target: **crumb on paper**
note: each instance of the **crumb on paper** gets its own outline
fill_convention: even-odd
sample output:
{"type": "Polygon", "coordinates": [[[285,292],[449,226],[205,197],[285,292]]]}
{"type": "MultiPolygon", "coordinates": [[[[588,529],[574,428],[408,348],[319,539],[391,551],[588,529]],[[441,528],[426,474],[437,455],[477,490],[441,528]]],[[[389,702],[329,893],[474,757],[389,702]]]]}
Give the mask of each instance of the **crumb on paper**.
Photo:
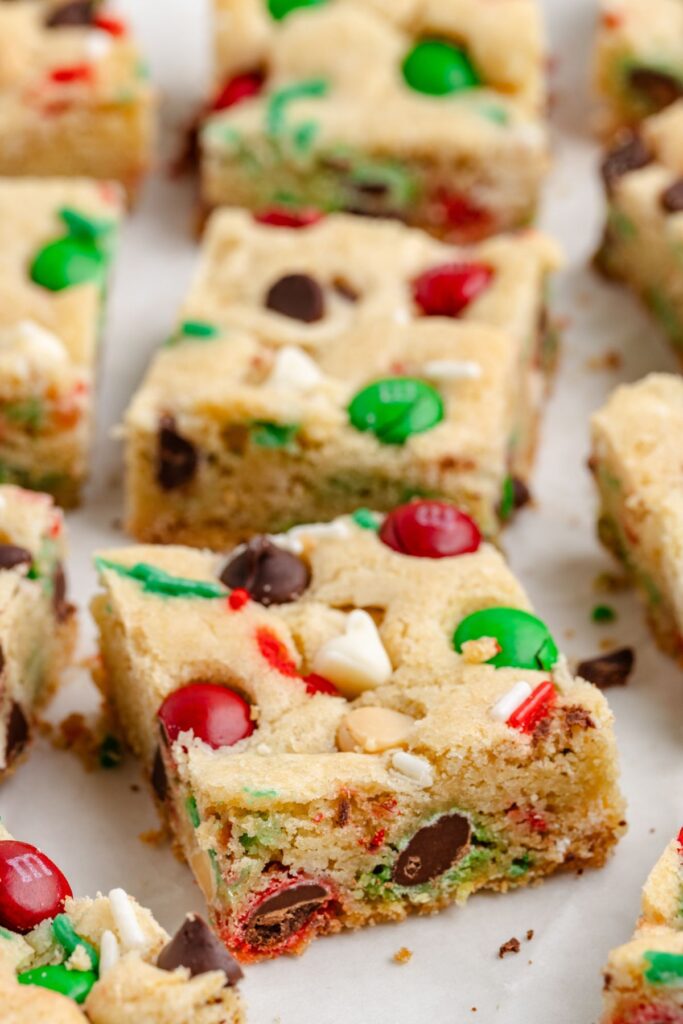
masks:
{"type": "Polygon", "coordinates": [[[592,357],[587,360],[586,367],[592,371],[616,371],[620,370],[623,364],[623,357],[621,353],[614,349],[608,349],[592,357]]]}
{"type": "Polygon", "coordinates": [[[139,834],[140,841],[147,845],[157,847],[165,844],[167,837],[167,831],[163,828],[159,828],[155,829],[149,829],[139,834]]]}
{"type": "Polygon", "coordinates": [[[131,792],[136,793],[140,793],[141,789],[140,785],[136,783],[132,783],[131,785],[130,783],[130,788],[131,792]]]}
{"type": "Polygon", "coordinates": [[[519,939],[515,937],[512,937],[500,946],[498,953],[498,958],[502,959],[509,954],[516,954],[520,952],[521,945],[519,939]]]}
{"type": "Polygon", "coordinates": [[[402,947],[393,954],[393,961],[398,964],[402,965],[408,963],[412,959],[413,953],[408,947],[402,947]]]}
{"type": "Polygon", "coordinates": [[[564,630],[565,638],[569,640],[573,639],[576,635],[576,629],[569,627],[564,630]]]}
{"type": "Polygon", "coordinates": [[[466,641],[462,646],[462,654],[464,659],[467,664],[482,664],[487,662],[497,655],[501,649],[497,640],[493,637],[484,636],[474,640],[466,641]]]}
{"type": "Polygon", "coordinates": [[[612,650],[618,646],[618,641],[613,637],[605,637],[600,640],[599,645],[600,650],[604,652],[608,652],[612,650]]]}
{"type": "Polygon", "coordinates": [[[88,718],[82,714],[76,712],[70,714],[57,724],[42,723],[41,730],[54,748],[75,754],[87,772],[93,772],[99,768],[110,769],[118,766],[123,759],[123,747],[112,729],[108,716],[102,712],[93,718],[88,718]]]}
{"type": "Polygon", "coordinates": [[[630,589],[631,585],[630,581],[626,575],[621,573],[605,571],[598,574],[593,581],[593,587],[595,591],[607,593],[619,593],[630,589]]]}
{"type": "Polygon", "coordinates": [[[525,936],[526,940],[527,941],[531,941],[534,937],[534,929],[528,929],[525,936]]]}

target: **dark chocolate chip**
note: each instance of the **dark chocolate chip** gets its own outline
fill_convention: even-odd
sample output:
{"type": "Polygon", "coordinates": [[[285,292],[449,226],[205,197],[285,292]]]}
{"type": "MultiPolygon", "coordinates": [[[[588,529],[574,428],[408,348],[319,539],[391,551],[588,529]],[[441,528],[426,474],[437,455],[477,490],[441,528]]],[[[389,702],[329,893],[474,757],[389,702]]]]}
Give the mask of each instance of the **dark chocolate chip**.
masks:
{"type": "Polygon", "coordinates": [[[364,195],[381,197],[387,195],[390,189],[386,181],[378,181],[367,180],[365,181],[358,181],[352,183],[355,190],[364,195]]]}
{"type": "Polygon", "coordinates": [[[226,565],[220,576],[220,580],[231,589],[245,589],[252,599],[265,606],[288,603],[299,597],[306,589],[310,581],[310,571],[303,560],[273,543],[264,536],[256,536],[226,565]]]}
{"type": "Polygon", "coordinates": [[[661,205],[665,212],[670,213],[678,213],[683,211],[683,178],[679,178],[670,186],[664,191],[661,197],[661,205]]]}
{"type": "Polygon", "coordinates": [[[235,986],[244,975],[237,963],[199,915],[189,914],[169,943],[161,951],[157,960],[157,967],[166,971],[172,971],[179,967],[186,967],[192,977],[212,971],[222,970],[226,976],[226,987],[235,986]]]}
{"type": "Polygon", "coordinates": [[[264,948],[277,947],[304,927],[316,911],[320,909],[329,899],[329,894],[323,886],[313,883],[302,883],[284,889],[263,901],[256,909],[250,918],[246,931],[247,941],[256,948],[264,948]]]}
{"type": "Polygon", "coordinates": [[[577,675],[595,685],[600,689],[626,685],[635,664],[635,654],[632,648],[625,647],[584,661],[579,664],[577,670],[577,675]]]}
{"type": "Polygon", "coordinates": [[[0,544],[0,570],[8,570],[20,565],[31,565],[33,560],[31,552],[24,548],[10,544],[0,544]]]}
{"type": "Polygon", "coordinates": [[[61,623],[66,621],[73,612],[73,605],[66,600],[67,584],[66,576],[62,561],[57,561],[53,575],[53,596],[52,600],[54,613],[57,621],[61,623]]]}
{"type": "Polygon", "coordinates": [[[511,480],[512,484],[513,500],[513,506],[515,510],[519,510],[531,502],[531,493],[526,483],[519,478],[512,476],[511,480]]]}
{"type": "Polygon", "coordinates": [[[164,490],[172,490],[182,486],[192,480],[196,474],[198,463],[198,456],[196,446],[177,431],[174,417],[166,415],[161,418],[158,437],[156,479],[160,487],[164,490]]]}
{"type": "Polygon", "coordinates": [[[640,135],[635,132],[627,130],[619,135],[613,147],[607,154],[602,165],[602,175],[605,186],[608,192],[612,192],[619,179],[631,172],[638,170],[648,165],[652,160],[652,156],[640,135]]]}
{"type": "Polygon", "coordinates": [[[325,310],[324,294],[320,286],[315,279],[305,274],[291,274],[282,277],[272,285],[267,294],[265,301],[266,307],[285,316],[308,323],[319,321],[324,316],[325,310]]]}
{"type": "Polygon", "coordinates": [[[91,25],[94,18],[96,6],[95,0],[70,0],[55,7],[47,16],[44,23],[47,28],[54,28],[91,25]]]}
{"type": "Polygon", "coordinates": [[[7,723],[5,757],[5,762],[8,766],[13,759],[19,755],[26,745],[29,737],[29,723],[20,705],[15,701],[11,707],[9,718],[7,723]]]}
{"type": "Polygon", "coordinates": [[[400,855],[393,869],[392,876],[393,881],[402,886],[413,886],[433,880],[450,868],[454,863],[464,855],[469,847],[471,835],[471,826],[469,820],[460,814],[455,813],[442,816],[432,823],[421,828],[412,838],[400,855]]]}
{"type": "Polygon", "coordinates": [[[154,758],[151,779],[153,789],[156,795],[161,802],[165,801],[168,791],[168,781],[161,749],[157,748],[154,758]]]}
{"type": "Polygon", "coordinates": [[[629,82],[632,89],[645,99],[653,112],[661,110],[670,105],[683,95],[683,85],[679,79],[668,73],[659,69],[644,67],[633,67],[629,73],[629,82]]]}

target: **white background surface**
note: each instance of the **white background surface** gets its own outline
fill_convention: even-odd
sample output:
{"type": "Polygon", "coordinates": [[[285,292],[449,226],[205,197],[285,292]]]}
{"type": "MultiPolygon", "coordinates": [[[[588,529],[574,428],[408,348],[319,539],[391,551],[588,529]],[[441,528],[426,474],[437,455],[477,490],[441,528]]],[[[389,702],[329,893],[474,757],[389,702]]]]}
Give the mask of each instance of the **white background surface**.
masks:
{"type": "MultiPolygon", "coordinates": [[[[250,968],[243,988],[252,1024],[460,1024],[470,1020],[485,1024],[594,1024],[600,1011],[600,968],[610,947],[628,938],[637,915],[640,887],[664,845],[683,822],[682,679],[680,671],[654,649],[633,593],[607,599],[619,609],[618,622],[597,628],[590,623],[595,575],[614,566],[593,539],[593,490],[585,465],[588,449],[588,417],[617,382],[675,366],[658,330],[622,289],[602,283],[587,266],[601,229],[602,205],[596,172],[597,152],[590,137],[587,67],[595,16],[594,0],[545,0],[554,57],[556,164],[543,223],[567,248],[568,266],[558,283],[555,309],[567,322],[559,379],[545,421],[534,486],[538,507],[523,514],[504,541],[513,565],[569,657],[591,656],[605,637],[637,646],[638,671],[628,688],[607,693],[616,715],[630,830],[603,871],[551,879],[539,888],[503,895],[481,895],[436,917],[317,941],[300,960],[286,959],[250,968]],[[588,370],[587,361],[611,348],[625,357],[620,371],[588,370]],[[522,939],[529,928],[536,934],[519,955],[497,960],[498,947],[513,935],[522,939]],[[408,965],[396,966],[390,957],[402,945],[415,954],[408,965]]],[[[86,607],[95,585],[89,558],[95,547],[124,540],[115,526],[120,515],[120,451],[107,437],[140,377],[152,350],[169,332],[197,253],[191,232],[193,195],[189,184],[172,181],[161,166],[124,234],[110,311],[101,384],[99,442],[92,486],[84,510],[70,517],[72,591],[81,608],[83,654],[91,653],[95,643],[86,607]]],[[[173,931],[187,909],[201,909],[201,899],[186,868],[167,849],[143,845],[138,834],[157,825],[153,804],[143,786],[135,793],[130,786],[140,781],[132,759],[119,771],[87,775],[73,756],[56,752],[40,741],[30,760],[0,792],[0,812],[14,835],[40,845],[61,865],[78,895],[125,885],[173,931]]],[[[209,35],[204,0],[127,0],[119,5],[131,17],[163,93],[167,143],[201,94],[209,66],[209,35]]],[[[93,695],[85,673],[76,669],[55,710],[93,707],[93,695]]]]}

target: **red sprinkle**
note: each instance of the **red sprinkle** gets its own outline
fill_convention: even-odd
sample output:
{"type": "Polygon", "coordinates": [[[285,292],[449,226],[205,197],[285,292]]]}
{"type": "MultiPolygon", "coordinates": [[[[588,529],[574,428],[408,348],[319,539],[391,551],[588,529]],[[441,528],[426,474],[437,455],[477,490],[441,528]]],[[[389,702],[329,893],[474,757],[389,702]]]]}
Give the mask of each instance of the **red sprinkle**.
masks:
{"type": "Polygon", "coordinates": [[[366,844],[368,851],[375,851],[383,845],[386,837],[386,829],[383,828],[376,831],[374,835],[368,840],[366,844]]]}
{"type": "Polygon", "coordinates": [[[239,610],[249,602],[250,596],[247,590],[240,588],[235,588],[230,594],[228,598],[228,603],[230,608],[235,611],[239,610]]]}
{"type": "Polygon", "coordinates": [[[527,734],[532,732],[538,723],[549,715],[552,707],[556,700],[556,693],[553,683],[548,680],[538,685],[529,696],[512,714],[507,721],[507,725],[527,734]]]}
{"type": "Polygon", "coordinates": [[[312,225],[323,219],[324,213],[312,207],[297,209],[286,207],[272,207],[254,214],[254,219],[259,223],[270,226],[294,229],[303,229],[312,225]]]}
{"type": "Polygon", "coordinates": [[[425,315],[457,318],[476,298],[486,290],[494,276],[493,270],[487,265],[475,263],[451,263],[431,268],[419,276],[413,283],[413,293],[415,301],[425,315]]]}
{"type": "Polygon", "coordinates": [[[13,840],[0,841],[0,925],[16,932],[27,933],[47,918],[52,918],[62,910],[67,897],[72,896],[72,890],[66,878],[55,864],[34,846],[13,840]]]}
{"type": "Polygon", "coordinates": [[[51,80],[57,83],[64,83],[89,82],[94,79],[94,72],[92,66],[86,63],[53,69],[50,73],[51,80]]]}
{"type": "Polygon", "coordinates": [[[306,687],[307,692],[312,695],[320,693],[335,696],[342,696],[334,684],[325,678],[315,673],[312,673],[303,677],[306,687]]]}
{"type": "Polygon", "coordinates": [[[292,678],[298,676],[298,670],[289,652],[283,642],[267,627],[261,627],[257,630],[256,638],[260,653],[270,666],[283,675],[292,678]]]}
{"type": "Polygon", "coordinates": [[[452,229],[464,239],[475,241],[482,238],[491,233],[493,226],[493,218],[489,211],[477,206],[463,195],[442,190],[436,197],[438,204],[441,208],[444,225],[452,229]]]}
{"type": "Polygon", "coordinates": [[[227,81],[215,97],[211,105],[212,111],[221,111],[237,105],[242,102],[257,95],[262,91],[264,83],[264,75],[260,72],[248,72],[236,76],[227,81]]]}
{"type": "Polygon", "coordinates": [[[100,14],[93,19],[92,26],[115,37],[121,37],[127,35],[127,25],[122,19],[110,15],[100,14]]]}
{"type": "Polygon", "coordinates": [[[679,852],[683,855],[683,826],[679,831],[677,839],[678,843],[679,852]]]}

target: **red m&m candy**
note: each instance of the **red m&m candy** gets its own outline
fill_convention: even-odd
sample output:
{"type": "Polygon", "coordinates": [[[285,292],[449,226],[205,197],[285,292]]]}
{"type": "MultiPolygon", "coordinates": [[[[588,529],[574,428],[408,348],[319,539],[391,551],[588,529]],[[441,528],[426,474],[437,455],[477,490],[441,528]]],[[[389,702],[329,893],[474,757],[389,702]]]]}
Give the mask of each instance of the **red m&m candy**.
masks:
{"type": "Polygon", "coordinates": [[[259,223],[270,226],[294,229],[302,229],[310,226],[320,221],[324,216],[323,212],[313,207],[299,207],[273,206],[255,214],[254,219],[259,223]]]}
{"type": "Polygon", "coordinates": [[[476,552],[482,541],[479,529],[470,517],[449,503],[435,500],[424,500],[410,503],[394,509],[386,518],[379,531],[380,540],[395,551],[416,557],[435,558],[449,557],[476,552]]]}
{"type": "Polygon", "coordinates": [[[51,860],[32,845],[12,840],[0,841],[0,925],[14,932],[27,933],[46,919],[53,918],[62,911],[66,899],[72,895],[72,890],[66,878],[51,860]]]}
{"type": "Polygon", "coordinates": [[[471,263],[453,263],[435,267],[421,274],[413,283],[413,291],[415,302],[426,316],[458,317],[489,285],[493,277],[493,270],[486,265],[471,263]]]}
{"type": "Polygon", "coordinates": [[[215,97],[211,105],[213,111],[225,110],[259,94],[263,90],[264,78],[262,72],[250,72],[237,75],[226,82],[215,97]]]}
{"type": "Polygon", "coordinates": [[[174,743],[182,732],[190,732],[214,749],[232,745],[253,734],[254,724],[250,716],[250,706],[240,695],[228,688],[217,684],[196,682],[175,691],[166,698],[159,709],[158,714],[170,742],[174,743]]]}

